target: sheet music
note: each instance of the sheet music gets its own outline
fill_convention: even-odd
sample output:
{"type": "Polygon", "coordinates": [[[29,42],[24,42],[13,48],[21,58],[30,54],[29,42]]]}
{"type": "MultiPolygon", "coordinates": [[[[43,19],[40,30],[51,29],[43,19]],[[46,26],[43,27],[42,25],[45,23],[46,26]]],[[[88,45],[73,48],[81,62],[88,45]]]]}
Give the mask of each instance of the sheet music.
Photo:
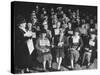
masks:
{"type": "Polygon", "coordinates": [[[45,40],[40,40],[40,46],[45,46],[45,40]]]}
{"type": "Polygon", "coordinates": [[[79,41],[79,37],[75,38],[74,36],[73,39],[73,43],[78,43],[79,41]]]}
{"type": "Polygon", "coordinates": [[[29,31],[25,33],[24,36],[31,37],[32,36],[32,32],[30,31],[29,31]]]}
{"type": "Polygon", "coordinates": [[[34,47],[32,39],[29,39],[27,42],[28,49],[30,54],[31,56],[31,54],[34,50],[34,47]]]}
{"type": "Polygon", "coordinates": [[[50,44],[49,40],[46,40],[45,42],[47,46],[50,46],[50,44]]]}
{"type": "Polygon", "coordinates": [[[55,35],[59,35],[60,31],[59,29],[55,29],[55,35]]]}
{"type": "Polygon", "coordinates": [[[95,42],[91,40],[89,41],[89,45],[94,46],[95,44],[95,42]]]}
{"type": "Polygon", "coordinates": [[[47,46],[45,45],[50,46],[50,44],[49,40],[40,40],[40,45],[43,46],[47,46]]]}
{"type": "Polygon", "coordinates": [[[73,31],[68,31],[69,34],[73,34],[73,31]]]}
{"type": "Polygon", "coordinates": [[[56,28],[56,25],[53,25],[53,28],[56,28]]]}
{"type": "Polygon", "coordinates": [[[32,34],[32,38],[36,38],[36,33],[34,31],[32,34]]]}

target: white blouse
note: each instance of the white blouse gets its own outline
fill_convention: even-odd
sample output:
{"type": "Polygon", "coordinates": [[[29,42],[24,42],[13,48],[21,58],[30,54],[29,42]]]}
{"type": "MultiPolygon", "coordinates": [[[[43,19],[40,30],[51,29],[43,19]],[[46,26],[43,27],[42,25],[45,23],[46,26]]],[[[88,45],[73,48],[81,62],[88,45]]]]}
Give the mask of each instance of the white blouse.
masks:
{"type": "Polygon", "coordinates": [[[72,36],[73,39],[73,43],[78,43],[80,38],[79,36],[77,37],[72,36]]]}

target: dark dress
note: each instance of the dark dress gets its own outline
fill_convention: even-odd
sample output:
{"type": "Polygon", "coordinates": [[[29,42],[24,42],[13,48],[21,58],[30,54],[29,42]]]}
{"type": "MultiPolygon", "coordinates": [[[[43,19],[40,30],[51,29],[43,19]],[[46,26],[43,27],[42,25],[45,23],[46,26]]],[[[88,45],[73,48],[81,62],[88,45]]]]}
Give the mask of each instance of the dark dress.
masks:
{"type": "MultiPolygon", "coordinates": [[[[59,48],[58,43],[59,41],[60,35],[56,35],[54,38],[54,44],[55,48],[54,48],[56,53],[56,57],[60,57],[64,58],[65,54],[64,56],[64,47],[65,47],[64,43],[62,47],[60,47],[59,48]]],[[[65,42],[66,37],[64,35],[63,38],[61,42],[65,42]]]]}
{"type": "Polygon", "coordinates": [[[72,36],[73,34],[73,30],[71,29],[66,28],[65,31],[65,36],[72,36]]]}
{"type": "Polygon", "coordinates": [[[23,68],[27,67],[29,63],[28,62],[29,53],[28,50],[26,42],[28,39],[27,37],[24,37],[24,33],[26,33],[24,31],[17,27],[16,26],[15,33],[15,39],[14,37],[15,43],[14,56],[15,60],[14,58],[15,63],[14,61],[15,66],[22,68],[23,68]]]}
{"type": "Polygon", "coordinates": [[[95,39],[94,41],[93,39],[94,45],[92,45],[90,44],[91,40],[89,38],[86,44],[85,48],[86,48],[90,49],[88,50],[83,49],[85,50],[83,57],[84,61],[87,57],[87,61],[90,62],[90,61],[93,62],[96,57],[97,59],[97,40],[95,39]],[[93,51],[90,51],[91,50],[93,51]]]}
{"type": "Polygon", "coordinates": [[[77,43],[73,42],[73,38],[71,37],[69,40],[69,49],[70,56],[73,60],[74,59],[75,62],[77,62],[79,58],[80,54],[79,56],[79,51],[77,50],[80,46],[80,50],[81,49],[83,45],[83,42],[80,36],[78,43],[77,41],[77,43]],[[74,50],[72,49],[70,49],[70,48],[74,48],[74,50]]]}

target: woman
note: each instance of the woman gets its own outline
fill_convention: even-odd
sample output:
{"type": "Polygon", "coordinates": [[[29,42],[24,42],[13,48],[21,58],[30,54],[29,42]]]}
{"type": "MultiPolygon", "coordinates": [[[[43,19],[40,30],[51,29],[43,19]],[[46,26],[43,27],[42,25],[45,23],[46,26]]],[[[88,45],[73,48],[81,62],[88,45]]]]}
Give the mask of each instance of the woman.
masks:
{"type": "Polygon", "coordinates": [[[43,69],[45,72],[46,68],[46,64],[48,60],[49,66],[50,69],[52,65],[51,66],[52,62],[52,56],[50,50],[50,42],[48,38],[46,38],[46,31],[44,30],[42,30],[41,37],[37,39],[36,46],[37,51],[38,55],[37,60],[41,63],[43,64],[43,69]]]}
{"type": "Polygon", "coordinates": [[[93,33],[90,33],[90,37],[88,41],[87,40],[87,45],[86,45],[84,50],[85,50],[83,57],[82,64],[86,61],[84,60],[87,59],[87,67],[89,67],[90,66],[91,56],[93,57],[92,60],[93,62],[93,59],[97,56],[96,52],[97,46],[97,41],[95,32],[91,32],[93,33]]]}
{"type": "Polygon", "coordinates": [[[28,35],[26,35],[27,30],[26,29],[26,23],[25,19],[18,25],[20,26],[16,27],[15,36],[15,65],[22,69],[23,70],[21,70],[23,74],[25,71],[25,69],[26,71],[29,66],[28,58],[29,54],[28,48],[27,45],[27,40],[30,38],[26,36],[30,36],[31,36],[30,32],[28,35]]]}
{"type": "Polygon", "coordinates": [[[56,28],[56,25],[58,21],[57,15],[55,14],[51,16],[52,23],[50,24],[52,24],[52,28],[56,28]]]}
{"type": "Polygon", "coordinates": [[[70,54],[71,66],[72,70],[73,69],[79,58],[79,52],[81,49],[83,45],[83,43],[82,39],[79,34],[79,31],[75,31],[73,37],[72,35],[70,39],[69,37],[69,50],[70,54]]]}
{"type": "Polygon", "coordinates": [[[54,37],[54,47],[56,55],[56,61],[58,65],[57,68],[57,70],[60,70],[61,68],[62,59],[64,58],[64,46],[65,38],[64,33],[64,29],[60,29],[59,35],[54,37]]]}
{"type": "Polygon", "coordinates": [[[66,25],[70,20],[66,15],[67,14],[63,14],[63,18],[62,18],[66,25]]]}
{"type": "Polygon", "coordinates": [[[47,24],[45,26],[44,24],[44,29],[45,29],[47,34],[46,35],[46,36],[50,41],[52,37],[51,31],[48,29],[48,24],[47,24]]]}
{"type": "Polygon", "coordinates": [[[32,62],[33,64],[32,60],[32,56],[33,52],[35,50],[34,43],[35,45],[36,34],[37,33],[32,30],[32,23],[28,23],[27,26],[27,32],[25,33],[25,37],[29,38],[26,40],[28,41],[26,41],[29,53],[28,60],[29,64],[29,68],[27,68],[27,72],[28,71],[30,70],[28,69],[33,67],[32,62]]]}
{"type": "Polygon", "coordinates": [[[65,29],[65,36],[72,36],[73,34],[72,24],[69,22],[68,23],[68,28],[65,29]]]}

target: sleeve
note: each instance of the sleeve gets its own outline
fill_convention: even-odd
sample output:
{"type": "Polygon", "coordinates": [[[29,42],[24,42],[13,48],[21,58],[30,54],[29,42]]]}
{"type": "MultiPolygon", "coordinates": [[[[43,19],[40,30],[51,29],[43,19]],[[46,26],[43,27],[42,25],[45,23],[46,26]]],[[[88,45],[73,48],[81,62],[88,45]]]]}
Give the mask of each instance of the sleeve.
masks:
{"type": "Polygon", "coordinates": [[[18,39],[22,41],[25,41],[29,39],[29,37],[24,37],[24,33],[25,34],[22,30],[18,29],[20,30],[17,30],[16,34],[17,34],[18,39]]]}
{"type": "Polygon", "coordinates": [[[68,36],[70,37],[67,37],[67,46],[70,47],[72,46],[72,37],[68,36]]]}
{"type": "Polygon", "coordinates": [[[95,50],[97,50],[97,41],[96,39],[95,50]]]}
{"type": "Polygon", "coordinates": [[[50,39],[52,37],[51,30],[50,32],[50,39]]]}
{"type": "Polygon", "coordinates": [[[66,37],[64,37],[64,47],[68,47],[69,43],[68,45],[68,38],[66,37]]]}
{"type": "Polygon", "coordinates": [[[80,50],[83,46],[83,41],[81,37],[80,40],[80,50]]]}
{"type": "Polygon", "coordinates": [[[93,50],[96,51],[97,49],[97,40],[95,40],[95,46],[93,46],[93,50]]]}
{"type": "Polygon", "coordinates": [[[54,45],[54,37],[52,37],[52,45],[54,45]]]}

